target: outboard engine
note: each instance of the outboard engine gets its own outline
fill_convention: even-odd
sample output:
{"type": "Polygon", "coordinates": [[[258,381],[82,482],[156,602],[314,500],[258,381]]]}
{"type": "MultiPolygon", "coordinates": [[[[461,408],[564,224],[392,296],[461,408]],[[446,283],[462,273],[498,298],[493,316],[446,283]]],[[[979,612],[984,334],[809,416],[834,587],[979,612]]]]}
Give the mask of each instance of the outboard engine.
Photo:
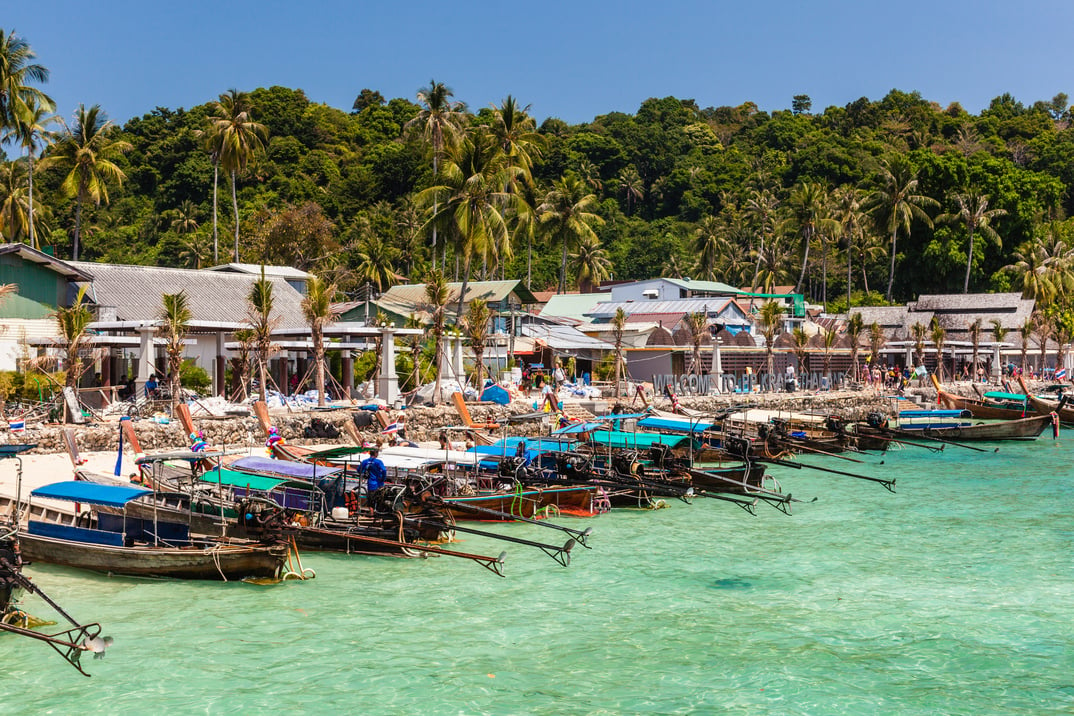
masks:
{"type": "Polygon", "coordinates": [[[885,429],[888,425],[888,421],[885,415],[878,412],[870,412],[866,418],[866,423],[871,427],[878,429],[885,429]]]}

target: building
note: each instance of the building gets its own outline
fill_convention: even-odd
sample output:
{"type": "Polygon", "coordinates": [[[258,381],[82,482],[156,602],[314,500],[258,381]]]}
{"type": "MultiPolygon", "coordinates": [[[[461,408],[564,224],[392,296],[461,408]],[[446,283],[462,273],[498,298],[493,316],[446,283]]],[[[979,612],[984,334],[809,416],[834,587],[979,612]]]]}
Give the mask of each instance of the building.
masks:
{"type": "Polygon", "coordinates": [[[78,284],[91,281],[93,277],[90,272],[23,244],[13,243],[0,245],[0,283],[18,285],[18,293],[7,295],[0,304],[0,370],[15,370],[19,368],[19,361],[27,356],[27,344],[33,341],[49,339],[57,334],[57,325],[52,313],[59,307],[68,305],[76,293],[78,284]]]}
{"type": "Polygon", "coordinates": [[[652,279],[611,285],[610,300],[614,302],[641,301],[667,301],[681,299],[723,297],[739,295],[742,291],[732,286],[719,282],[669,278],[656,278],[652,279]]]}
{"type": "Polygon", "coordinates": [[[207,271],[243,274],[258,278],[264,270],[265,278],[281,278],[300,294],[305,296],[307,283],[311,275],[307,272],[287,266],[267,266],[259,264],[239,263],[234,262],[203,269],[207,271]]]}

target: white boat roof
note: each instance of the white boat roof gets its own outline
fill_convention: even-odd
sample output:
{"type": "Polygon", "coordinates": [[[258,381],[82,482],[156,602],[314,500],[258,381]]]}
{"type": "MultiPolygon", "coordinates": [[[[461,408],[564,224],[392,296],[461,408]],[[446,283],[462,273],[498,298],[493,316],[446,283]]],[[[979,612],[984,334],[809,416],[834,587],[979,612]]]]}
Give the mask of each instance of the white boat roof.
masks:
{"type": "Polygon", "coordinates": [[[774,418],[807,423],[823,423],[827,416],[821,414],[765,409],[750,409],[730,414],[728,419],[756,423],[768,423],[774,418]]]}
{"type": "Polygon", "coordinates": [[[423,459],[439,463],[443,463],[470,466],[476,465],[483,456],[467,452],[455,450],[445,450],[438,448],[427,448],[403,446],[392,446],[383,448],[380,454],[382,461],[387,456],[395,456],[408,458],[423,459]]]}

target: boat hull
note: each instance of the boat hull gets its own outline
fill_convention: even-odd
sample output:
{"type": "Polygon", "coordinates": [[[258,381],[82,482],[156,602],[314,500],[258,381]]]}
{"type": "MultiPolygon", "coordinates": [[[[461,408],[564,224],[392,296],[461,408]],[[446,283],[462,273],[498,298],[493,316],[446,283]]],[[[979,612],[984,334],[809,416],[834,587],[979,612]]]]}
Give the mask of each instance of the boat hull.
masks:
{"type": "MultiPolygon", "coordinates": [[[[916,436],[959,442],[1021,440],[1034,440],[1052,423],[1051,415],[1039,415],[1020,419],[942,428],[898,429],[893,433],[887,433],[897,438],[901,437],[912,439],[916,436]]],[[[886,431],[860,425],[857,427],[867,434],[885,435],[886,431]]]]}
{"type": "Polygon", "coordinates": [[[220,544],[205,548],[181,548],[141,546],[123,547],[82,543],[38,535],[24,534],[20,538],[23,559],[30,563],[45,563],[125,576],[164,577],[183,579],[230,580],[277,577],[286,562],[287,548],[285,544],[263,545],[238,545],[220,544]]]}

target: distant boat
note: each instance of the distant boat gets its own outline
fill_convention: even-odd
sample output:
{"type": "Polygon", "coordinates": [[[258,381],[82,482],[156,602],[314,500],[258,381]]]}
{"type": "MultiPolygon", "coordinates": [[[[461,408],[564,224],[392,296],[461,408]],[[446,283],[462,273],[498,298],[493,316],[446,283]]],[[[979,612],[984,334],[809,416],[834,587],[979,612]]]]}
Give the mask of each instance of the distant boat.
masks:
{"type": "Polygon", "coordinates": [[[937,392],[937,403],[948,409],[963,410],[968,410],[973,418],[1006,420],[1026,417],[1027,413],[1032,414],[1037,412],[1029,405],[1027,395],[1018,394],[990,392],[979,398],[964,397],[945,391],[935,375],[930,375],[937,392]]]}

